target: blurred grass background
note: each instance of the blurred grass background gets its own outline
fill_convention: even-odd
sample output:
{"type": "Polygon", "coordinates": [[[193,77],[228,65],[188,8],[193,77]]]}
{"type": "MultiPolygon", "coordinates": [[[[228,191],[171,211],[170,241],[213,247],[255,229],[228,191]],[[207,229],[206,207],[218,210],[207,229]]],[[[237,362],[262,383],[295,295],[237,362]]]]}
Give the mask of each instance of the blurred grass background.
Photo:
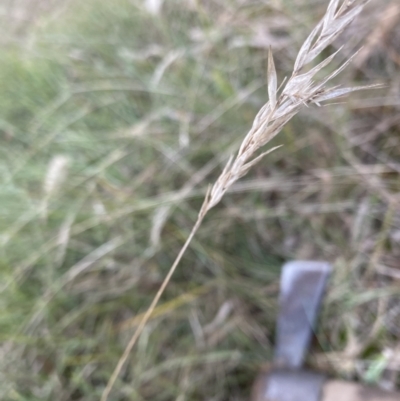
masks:
{"type": "MultiPolygon", "coordinates": [[[[184,0],[43,1],[1,1],[0,103],[1,179],[0,202],[0,284],[0,398],[4,400],[98,400],[139,319],[145,311],[195,221],[205,190],[219,173],[229,155],[235,151],[267,97],[265,81],[267,48],[272,47],[280,80],[290,73],[298,49],[327,6],[327,0],[222,1],[184,0]]],[[[285,261],[298,258],[329,260],[335,268],[307,365],[331,375],[393,388],[399,385],[400,339],[400,115],[400,7],[397,0],[374,1],[331,48],[347,44],[336,60],[337,65],[364,45],[354,62],[336,81],[342,84],[387,83],[386,89],[354,94],[341,105],[306,109],[289,123],[271,145],[284,144],[231,189],[220,206],[207,217],[116,384],[109,400],[245,400],[257,371],[272,358],[280,268],[285,261]]]]}

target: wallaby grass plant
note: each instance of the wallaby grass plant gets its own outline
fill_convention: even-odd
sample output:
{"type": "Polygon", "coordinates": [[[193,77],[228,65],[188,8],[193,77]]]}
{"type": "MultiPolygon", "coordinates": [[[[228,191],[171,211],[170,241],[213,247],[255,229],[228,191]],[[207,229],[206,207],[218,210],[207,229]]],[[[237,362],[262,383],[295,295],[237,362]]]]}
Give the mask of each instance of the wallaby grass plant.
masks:
{"type": "Polygon", "coordinates": [[[226,192],[237,180],[246,175],[250,168],[260,161],[263,157],[278,148],[273,148],[256,156],[257,151],[271,141],[294,116],[299,112],[302,107],[314,104],[320,106],[321,102],[337,98],[357,90],[372,88],[374,85],[360,87],[344,88],[338,86],[331,88],[327,87],[328,83],[342,71],[351,61],[352,57],[341,66],[320,80],[316,81],[315,77],[317,73],[329,64],[339,50],[308,71],[304,71],[304,67],[322,53],[354,19],[361,11],[366,2],[331,0],[324,16],[306,39],[299,52],[294,65],[292,76],[283,85],[283,89],[279,92],[277,75],[271,49],[268,58],[268,94],[269,100],[260,110],[255,118],[251,129],[245,137],[236,156],[230,158],[221,174],[207,193],[195,224],[186,241],[169,271],[147,311],[144,315],[116,367],[102,396],[102,401],[106,401],[111,390],[124,364],[148,321],[186,250],[200,226],[208,211],[219,203],[226,192]]]}
{"type": "MultiPolygon", "coordinates": [[[[375,383],[396,384],[396,349],[400,333],[397,326],[399,292],[396,283],[400,224],[397,202],[399,190],[398,63],[400,32],[396,16],[397,0],[372,1],[344,32],[297,74],[297,78],[336,53],[328,65],[298,84],[304,96],[297,98],[288,84],[297,80],[292,67],[305,36],[326,11],[328,0],[226,1],[140,1],[136,0],[39,2],[22,0],[0,5],[2,27],[0,70],[0,283],[0,399],[99,401],[124,350],[127,357],[108,400],[245,400],[256,372],[272,353],[280,266],[288,259],[323,259],[331,261],[335,267],[309,364],[330,374],[375,383]],[[342,88],[387,81],[386,89],[371,91],[368,96],[350,95],[342,105],[321,107],[312,103],[323,93],[312,92],[364,45],[345,71],[322,87],[338,96],[342,88]],[[198,217],[206,193],[203,211],[208,213],[186,251],[184,261],[166,286],[163,299],[155,308],[130,354],[128,345],[198,217]],[[258,155],[283,144],[283,149],[268,154],[268,162],[256,163],[258,155]],[[279,121],[287,120],[278,136],[266,143],[279,121]],[[276,89],[275,109],[265,104],[268,80],[271,100],[276,89]],[[234,181],[252,162],[256,162],[241,180],[234,181]],[[273,49],[268,75],[268,50],[273,49]],[[217,183],[207,193],[207,182],[217,183]],[[283,114],[274,121],[278,108],[283,114]]],[[[331,16],[338,23],[362,4],[340,2],[331,16]]],[[[321,25],[305,57],[335,32],[321,25]]]]}

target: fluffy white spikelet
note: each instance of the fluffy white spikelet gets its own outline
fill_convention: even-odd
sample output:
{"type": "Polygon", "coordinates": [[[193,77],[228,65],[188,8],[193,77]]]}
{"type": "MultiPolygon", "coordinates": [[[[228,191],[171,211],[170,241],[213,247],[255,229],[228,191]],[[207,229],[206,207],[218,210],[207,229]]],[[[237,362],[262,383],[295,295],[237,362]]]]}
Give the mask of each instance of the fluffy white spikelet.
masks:
{"type": "Polygon", "coordinates": [[[67,173],[67,169],[69,162],[69,158],[63,155],[55,155],[51,160],[48,166],[47,173],[44,182],[43,188],[46,196],[48,197],[52,195],[60,186],[66,177],[67,173]]]}

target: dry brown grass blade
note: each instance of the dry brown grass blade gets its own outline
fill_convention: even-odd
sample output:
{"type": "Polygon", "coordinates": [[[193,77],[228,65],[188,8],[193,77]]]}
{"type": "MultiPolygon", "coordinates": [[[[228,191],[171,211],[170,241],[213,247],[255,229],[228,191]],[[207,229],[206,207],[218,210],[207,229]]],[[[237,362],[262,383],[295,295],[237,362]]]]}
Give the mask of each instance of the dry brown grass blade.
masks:
{"type": "Polygon", "coordinates": [[[107,400],[109,394],[115,382],[127,359],[132,349],[150,318],[164,291],[171,279],[181,259],[202,222],[203,218],[201,213],[184,245],[181,249],[178,255],[165,278],[151,304],[144,315],[124,351],[105,389],[102,394],[101,401],[107,400]]]}
{"type": "Polygon", "coordinates": [[[400,3],[396,0],[387,5],[385,9],[382,13],[377,23],[375,28],[368,37],[365,45],[358,55],[354,62],[355,68],[360,68],[378,45],[382,46],[385,39],[390,33],[390,32],[398,23],[400,16],[400,3]]]}
{"type": "Polygon", "coordinates": [[[311,33],[301,48],[297,57],[292,75],[279,95],[277,89],[277,81],[275,68],[271,50],[269,54],[268,69],[268,90],[270,99],[260,110],[254,119],[253,126],[245,137],[236,156],[231,157],[217,180],[207,193],[195,224],[189,236],[161,285],[157,293],[134,333],[118,363],[101,397],[101,401],[106,401],[110,392],[126,361],[133,347],[141,334],[191,241],[201,224],[208,211],[220,202],[226,191],[266,154],[274,149],[261,155],[255,154],[276,136],[292,117],[296,115],[302,107],[327,99],[331,99],[362,88],[328,88],[324,85],[345,67],[347,63],[321,81],[315,83],[314,78],[317,72],[330,63],[336,53],[322,61],[315,67],[305,73],[300,73],[303,67],[317,57],[350,23],[360,12],[365,2],[361,1],[350,2],[346,0],[339,6],[340,0],[331,0],[325,15],[318,25],[311,33]]]}

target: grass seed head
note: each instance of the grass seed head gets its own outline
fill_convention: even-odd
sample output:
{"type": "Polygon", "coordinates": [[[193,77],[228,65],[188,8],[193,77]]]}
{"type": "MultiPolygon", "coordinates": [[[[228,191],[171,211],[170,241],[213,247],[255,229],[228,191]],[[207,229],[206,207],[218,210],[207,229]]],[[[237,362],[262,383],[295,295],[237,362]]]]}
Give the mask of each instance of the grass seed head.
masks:
{"type": "Polygon", "coordinates": [[[302,72],[305,66],[321,54],[354,19],[361,11],[365,3],[344,1],[339,8],[340,0],[331,0],[324,16],[307,38],[301,48],[296,59],[292,75],[278,95],[278,85],[276,72],[271,48],[269,49],[268,60],[268,88],[269,100],[260,110],[254,120],[252,128],[245,137],[235,158],[230,158],[228,162],[206,198],[202,211],[210,209],[218,204],[229,187],[242,177],[259,161],[267,154],[278,148],[276,147],[258,156],[254,156],[258,150],[272,140],[288,122],[292,118],[299,112],[302,107],[343,96],[354,91],[376,87],[377,85],[348,88],[343,88],[336,86],[332,88],[327,87],[328,82],[341,72],[350,62],[351,58],[333,72],[318,82],[314,79],[316,74],[329,64],[341,49],[323,60],[316,66],[306,72],[302,72]]]}

